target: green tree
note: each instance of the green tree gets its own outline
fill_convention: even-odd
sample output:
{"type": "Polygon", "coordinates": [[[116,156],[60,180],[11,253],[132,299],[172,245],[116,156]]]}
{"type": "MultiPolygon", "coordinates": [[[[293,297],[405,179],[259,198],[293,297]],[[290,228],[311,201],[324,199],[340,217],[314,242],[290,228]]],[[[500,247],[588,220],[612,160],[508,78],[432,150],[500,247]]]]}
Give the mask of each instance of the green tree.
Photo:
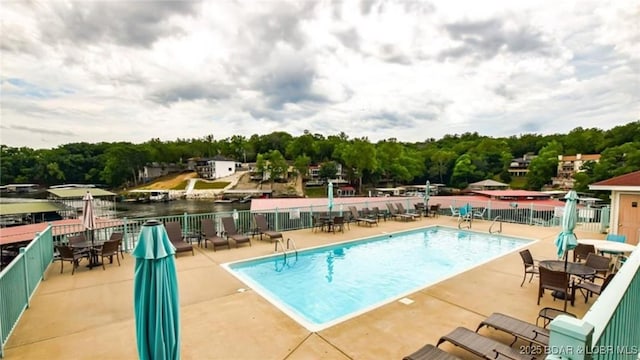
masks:
{"type": "Polygon", "coordinates": [[[376,149],[373,144],[371,144],[367,138],[353,140],[351,143],[343,143],[339,144],[335,151],[334,156],[335,157],[341,158],[350,179],[357,179],[358,183],[359,193],[362,193],[362,180],[365,172],[373,172],[377,167],[376,149]]]}
{"type": "Polygon", "coordinates": [[[448,181],[445,181],[449,172],[453,167],[457,158],[456,153],[452,151],[443,149],[439,149],[431,155],[431,160],[432,166],[429,170],[429,175],[432,177],[437,177],[441,183],[448,183],[448,181]]]}
{"type": "Polygon", "coordinates": [[[335,179],[338,171],[336,163],[333,161],[328,161],[323,163],[322,163],[319,168],[318,173],[319,177],[326,182],[330,179],[335,179]]]}
{"type": "Polygon", "coordinates": [[[117,187],[126,183],[132,183],[137,186],[137,178],[138,172],[143,166],[149,162],[149,155],[147,150],[143,147],[139,147],[130,143],[123,142],[115,144],[108,149],[105,155],[106,159],[105,167],[101,174],[102,179],[109,185],[113,187],[117,187]]]}
{"type": "Polygon", "coordinates": [[[308,169],[311,163],[311,159],[309,156],[305,155],[301,155],[297,157],[296,157],[294,161],[294,166],[296,170],[296,174],[304,179],[307,175],[308,169]]]}
{"type": "Polygon", "coordinates": [[[452,179],[451,181],[453,186],[459,188],[466,188],[469,183],[481,180],[482,176],[481,172],[477,168],[473,163],[470,154],[465,154],[457,158],[453,171],[452,179]]]}
{"type": "Polygon", "coordinates": [[[529,171],[526,176],[528,189],[536,190],[540,190],[545,184],[549,183],[552,177],[556,176],[558,164],[558,156],[563,153],[561,144],[556,141],[553,141],[542,148],[537,157],[532,160],[529,167],[529,171]]]}

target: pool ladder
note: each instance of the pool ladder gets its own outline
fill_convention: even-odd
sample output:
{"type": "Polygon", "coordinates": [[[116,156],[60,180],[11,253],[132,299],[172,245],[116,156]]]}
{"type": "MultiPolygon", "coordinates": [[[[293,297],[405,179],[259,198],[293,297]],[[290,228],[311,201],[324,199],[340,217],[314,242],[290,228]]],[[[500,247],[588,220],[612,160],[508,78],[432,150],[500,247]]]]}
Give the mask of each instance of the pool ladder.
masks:
{"type": "Polygon", "coordinates": [[[495,217],[489,228],[489,233],[493,233],[492,229],[494,225],[494,224],[498,223],[499,225],[499,227],[497,231],[495,232],[500,233],[502,232],[502,226],[501,215],[500,217],[499,215],[495,217]]]}
{"type": "Polygon", "coordinates": [[[286,264],[288,254],[294,254],[295,256],[295,260],[299,259],[298,258],[298,252],[293,239],[289,238],[287,240],[286,245],[286,249],[282,238],[279,238],[275,244],[275,250],[276,254],[279,250],[278,249],[278,244],[280,244],[280,247],[282,251],[284,260],[286,264]]]}

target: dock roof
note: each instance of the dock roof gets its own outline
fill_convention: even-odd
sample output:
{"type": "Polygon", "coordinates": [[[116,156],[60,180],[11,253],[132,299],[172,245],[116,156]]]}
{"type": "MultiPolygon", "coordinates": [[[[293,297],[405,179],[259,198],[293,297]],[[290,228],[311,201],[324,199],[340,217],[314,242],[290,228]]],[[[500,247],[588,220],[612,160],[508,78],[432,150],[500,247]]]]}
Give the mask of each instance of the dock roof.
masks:
{"type": "Polygon", "coordinates": [[[65,210],[65,207],[61,204],[45,201],[32,201],[34,202],[11,203],[3,203],[0,209],[0,215],[8,215],[27,214],[38,213],[53,212],[58,211],[65,210]]]}
{"type": "Polygon", "coordinates": [[[115,196],[118,194],[103,189],[95,188],[71,188],[69,189],[52,189],[46,190],[50,193],[60,198],[70,199],[77,198],[82,198],[89,191],[93,197],[98,197],[115,196]]]}

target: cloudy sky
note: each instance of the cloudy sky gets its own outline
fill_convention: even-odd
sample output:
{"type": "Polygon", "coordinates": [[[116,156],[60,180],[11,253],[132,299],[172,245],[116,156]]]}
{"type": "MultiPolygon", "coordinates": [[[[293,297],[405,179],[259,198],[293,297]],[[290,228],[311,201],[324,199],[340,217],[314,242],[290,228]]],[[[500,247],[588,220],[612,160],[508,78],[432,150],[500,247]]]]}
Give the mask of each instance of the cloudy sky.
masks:
{"type": "Polygon", "coordinates": [[[72,142],[128,141],[138,143],[152,139],[198,138],[211,134],[217,139],[285,131],[297,137],[307,130],[327,136],[345,132],[350,138],[366,136],[373,141],[394,137],[409,142],[474,131],[488,136],[565,133],[578,126],[606,129],[640,119],[640,4],[636,1],[381,1],[377,0],[313,1],[0,1],[1,97],[0,144],[44,149],[72,142]]]}

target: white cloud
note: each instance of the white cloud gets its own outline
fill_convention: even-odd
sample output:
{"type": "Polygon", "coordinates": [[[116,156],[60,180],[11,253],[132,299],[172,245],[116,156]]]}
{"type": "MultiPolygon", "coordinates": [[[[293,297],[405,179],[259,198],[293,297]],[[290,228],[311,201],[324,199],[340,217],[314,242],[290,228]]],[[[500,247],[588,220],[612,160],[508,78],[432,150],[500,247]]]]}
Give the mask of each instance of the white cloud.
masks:
{"type": "Polygon", "coordinates": [[[639,9],[625,2],[607,3],[599,1],[427,2],[367,0],[360,2],[217,2],[133,2],[0,2],[1,23],[0,46],[2,53],[0,143],[12,146],[51,147],[71,142],[132,141],[201,137],[212,133],[216,138],[286,131],[297,137],[306,129],[327,135],[343,132],[352,137],[368,136],[372,141],[393,137],[403,141],[416,141],[469,131],[492,136],[505,136],[530,132],[543,133],[566,132],[578,126],[608,128],[639,119],[640,53],[639,9]]]}

